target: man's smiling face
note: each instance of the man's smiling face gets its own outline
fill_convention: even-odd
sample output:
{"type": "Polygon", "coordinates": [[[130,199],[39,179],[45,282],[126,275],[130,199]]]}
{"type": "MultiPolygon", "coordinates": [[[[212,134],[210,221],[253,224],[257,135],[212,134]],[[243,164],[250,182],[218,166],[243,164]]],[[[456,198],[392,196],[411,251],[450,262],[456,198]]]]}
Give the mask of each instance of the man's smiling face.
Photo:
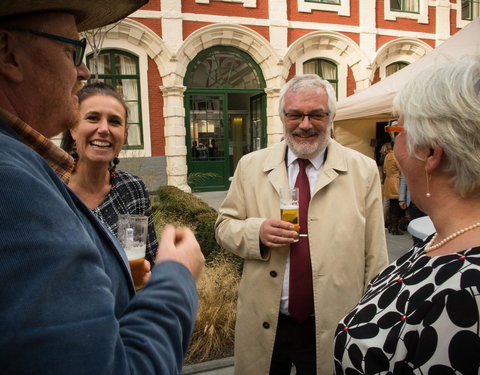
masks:
{"type": "MultiPolygon", "coordinates": [[[[309,116],[305,116],[301,122],[297,123],[292,123],[286,117],[284,121],[285,139],[288,146],[294,153],[299,158],[309,159],[320,153],[327,146],[331,132],[331,121],[329,116],[324,116],[322,120],[312,120],[309,116]]],[[[303,87],[294,91],[290,90],[285,93],[284,102],[284,112],[298,114],[326,114],[329,112],[328,103],[328,96],[325,90],[321,87],[314,88],[310,87],[303,87]]]]}

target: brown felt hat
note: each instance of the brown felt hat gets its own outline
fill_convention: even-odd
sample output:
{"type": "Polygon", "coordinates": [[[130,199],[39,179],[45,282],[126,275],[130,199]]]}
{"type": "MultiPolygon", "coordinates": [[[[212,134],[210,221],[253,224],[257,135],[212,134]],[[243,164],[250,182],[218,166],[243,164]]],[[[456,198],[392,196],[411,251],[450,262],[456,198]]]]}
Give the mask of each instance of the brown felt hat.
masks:
{"type": "Polygon", "coordinates": [[[146,0],[1,0],[0,9],[0,17],[11,16],[32,13],[59,11],[69,13],[75,15],[78,31],[84,31],[107,25],[113,23],[126,17],[142,6],[149,2],[146,0]]]}

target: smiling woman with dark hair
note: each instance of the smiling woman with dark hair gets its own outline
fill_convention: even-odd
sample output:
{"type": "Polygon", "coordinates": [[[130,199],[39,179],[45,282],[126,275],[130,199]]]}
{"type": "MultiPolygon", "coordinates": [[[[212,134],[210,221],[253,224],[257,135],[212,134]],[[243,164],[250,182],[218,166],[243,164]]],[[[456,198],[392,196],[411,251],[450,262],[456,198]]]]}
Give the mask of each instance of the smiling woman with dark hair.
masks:
{"type": "Polygon", "coordinates": [[[119,161],[118,156],[127,137],[127,107],[122,97],[108,84],[98,82],[84,86],[78,93],[80,118],[79,124],[73,129],[64,133],[61,146],[74,157],[75,165],[68,185],[83,201],[101,221],[105,223],[113,234],[117,235],[117,222],[119,214],[143,215],[149,217],[147,243],[145,258],[153,265],[158,244],[152,214],[152,209],[147,188],[142,180],[138,177],[115,169],[119,161]]]}
{"type": "Polygon", "coordinates": [[[423,71],[405,85],[394,101],[394,109],[399,115],[399,134],[396,138],[394,152],[409,187],[412,201],[432,219],[436,232],[388,267],[371,281],[366,293],[357,305],[338,325],[335,337],[335,374],[480,374],[480,105],[480,57],[470,57],[454,62],[436,65],[423,71]]]}

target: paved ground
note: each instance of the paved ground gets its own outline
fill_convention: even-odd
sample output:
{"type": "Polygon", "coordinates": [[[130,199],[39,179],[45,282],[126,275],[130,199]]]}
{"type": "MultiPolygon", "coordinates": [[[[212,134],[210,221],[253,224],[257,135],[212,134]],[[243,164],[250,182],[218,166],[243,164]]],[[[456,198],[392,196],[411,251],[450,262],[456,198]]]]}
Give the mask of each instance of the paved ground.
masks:
{"type": "MultiPolygon", "coordinates": [[[[234,373],[233,368],[233,358],[220,359],[222,360],[213,361],[191,366],[186,366],[183,371],[183,374],[221,375],[231,375],[234,373]]],[[[411,236],[406,232],[402,235],[391,235],[386,231],[387,248],[389,255],[390,262],[393,262],[401,256],[412,247],[413,243],[411,236]]],[[[197,196],[205,201],[211,206],[217,210],[224,199],[226,195],[226,191],[222,191],[218,192],[209,192],[193,193],[197,196]]]]}

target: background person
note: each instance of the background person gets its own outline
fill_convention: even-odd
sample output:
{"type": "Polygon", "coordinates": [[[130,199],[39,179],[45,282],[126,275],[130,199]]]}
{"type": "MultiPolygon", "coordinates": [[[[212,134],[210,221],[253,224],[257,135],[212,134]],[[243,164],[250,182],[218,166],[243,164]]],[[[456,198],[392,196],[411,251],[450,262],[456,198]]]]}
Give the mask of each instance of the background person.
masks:
{"type": "Polygon", "coordinates": [[[216,142],[214,138],[213,137],[210,141],[210,144],[208,148],[209,158],[212,160],[216,160],[217,155],[217,149],[216,142]]]}
{"type": "Polygon", "coordinates": [[[281,90],[279,108],[284,127],[285,140],[269,148],[253,152],[242,157],[238,164],[228,193],[220,208],[216,226],[216,237],[219,245],[245,259],[239,291],[235,337],[235,374],[289,374],[293,362],[298,374],[327,374],[333,372],[333,335],[338,319],[356,303],[364,291],[370,279],[387,265],[387,258],[379,175],[375,161],[340,145],[330,137],[336,106],[335,92],[329,82],[315,75],[293,77],[281,90]],[[307,199],[308,224],[302,224],[302,212],[300,216],[301,249],[291,243],[297,235],[290,223],[280,220],[279,189],[295,186],[298,176],[305,174],[311,199],[307,199]],[[306,276],[299,289],[292,288],[292,264],[307,267],[306,276]],[[307,244],[305,259],[299,263],[296,256],[305,250],[307,244]],[[297,292],[306,294],[304,302],[297,300],[297,292]],[[298,317],[298,308],[305,308],[302,319],[298,317]],[[307,284],[313,288],[312,293],[305,293],[307,284]]]}
{"type": "Polygon", "coordinates": [[[400,114],[399,125],[405,128],[396,139],[395,152],[409,186],[412,201],[431,218],[437,231],[419,247],[415,247],[376,277],[359,303],[341,322],[337,328],[335,342],[335,362],[336,374],[360,373],[365,374],[393,373],[438,374],[478,374],[480,370],[480,292],[480,161],[478,147],[480,140],[480,59],[478,56],[443,64],[435,64],[407,82],[394,101],[394,110],[400,114]]]}
{"type": "Polygon", "coordinates": [[[385,156],[383,165],[383,169],[385,176],[383,190],[383,196],[389,200],[387,218],[388,226],[388,232],[394,235],[399,235],[403,234],[399,227],[401,217],[403,217],[404,213],[400,207],[398,198],[399,196],[400,180],[401,170],[394,154],[393,149],[390,149],[385,156]]]}
{"type": "Polygon", "coordinates": [[[146,1],[122,0],[71,0],[67,2],[58,0],[17,1],[1,2],[0,9],[0,180],[0,266],[0,323],[0,369],[5,374],[120,374],[180,373],[193,328],[198,300],[195,284],[204,262],[198,243],[190,230],[167,227],[163,233],[150,280],[143,290],[136,294],[125,255],[118,241],[58,176],[67,180],[72,166],[72,158],[51,142],[50,138],[76,125],[78,119],[76,91],[90,75],[82,60],[86,43],[78,40],[78,32],[113,23],[142,6],[146,1]]]}
{"type": "Polygon", "coordinates": [[[74,157],[75,166],[68,185],[109,229],[116,237],[118,229],[118,214],[140,215],[148,217],[148,229],[145,259],[153,266],[158,245],[149,193],[143,181],[138,177],[115,168],[119,162],[118,156],[127,138],[127,117],[128,111],[124,99],[110,85],[99,82],[86,85],[77,94],[79,101],[80,120],[77,126],[73,129],[64,133],[61,147],[74,157]]]}

